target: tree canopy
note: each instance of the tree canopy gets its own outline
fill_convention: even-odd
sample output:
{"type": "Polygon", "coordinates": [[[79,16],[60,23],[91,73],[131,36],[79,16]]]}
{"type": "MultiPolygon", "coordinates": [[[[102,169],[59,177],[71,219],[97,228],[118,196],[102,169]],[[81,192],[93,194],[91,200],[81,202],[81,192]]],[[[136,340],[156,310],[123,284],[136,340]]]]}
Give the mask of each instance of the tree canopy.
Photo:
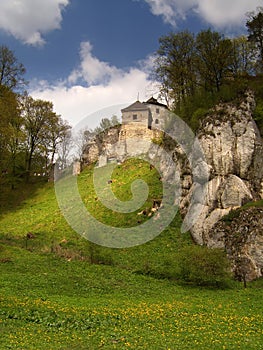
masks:
{"type": "Polygon", "coordinates": [[[13,52],[6,46],[1,45],[3,46],[0,46],[0,86],[5,86],[10,89],[13,90],[18,88],[25,84],[25,81],[23,77],[26,71],[24,65],[21,63],[19,63],[13,52]]]}
{"type": "Polygon", "coordinates": [[[248,40],[256,45],[258,58],[258,68],[261,73],[263,73],[263,7],[259,7],[256,12],[251,12],[248,16],[249,18],[246,24],[248,31],[248,40]]]}
{"type": "Polygon", "coordinates": [[[28,179],[32,173],[43,173],[48,174],[54,161],[60,143],[62,143],[66,133],[70,130],[69,124],[53,111],[53,105],[50,101],[35,100],[20,88],[25,87],[25,82],[24,78],[25,70],[23,64],[19,63],[13,52],[5,46],[0,46],[0,161],[1,179],[6,178],[13,186],[19,178],[24,177],[28,179]]]}

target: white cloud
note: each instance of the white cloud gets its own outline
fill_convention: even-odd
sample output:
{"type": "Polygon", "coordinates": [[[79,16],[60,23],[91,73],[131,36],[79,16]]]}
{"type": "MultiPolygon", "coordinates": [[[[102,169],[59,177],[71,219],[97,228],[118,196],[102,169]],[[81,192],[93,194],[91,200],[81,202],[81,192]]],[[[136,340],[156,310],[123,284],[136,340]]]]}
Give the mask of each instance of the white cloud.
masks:
{"type": "MultiPolygon", "coordinates": [[[[141,68],[131,68],[127,71],[122,70],[108,64],[100,61],[92,55],[90,42],[81,43],[81,48],[80,52],[81,60],[80,66],[71,73],[67,81],[52,86],[45,82],[41,81],[34,85],[30,92],[33,97],[42,99],[52,101],[54,105],[54,110],[73,125],[75,125],[88,116],[102,109],[115,105],[134,102],[137,98],[139,92],[140,100],[144,100],[151,95],[150,86],[150,81],[148,80],[147,67],[148,62],[151,63],[151,59],[145,60],[144,65],[145,70],[141,68]],[[89,84],[86,87],[76,83],[79,80],[84,80],[89,84]],[[71,87],[67,85],[71,81],[71,87]]],[[[98,124],[98,120],[90,120],[89,128],[93,128],[98,124]]],[[[101,117],[111,117],[111,115],[101,115],[101,117]]]]}
{"type": "Polygon", "coordinates": [[[186,14],[189,9],[196,5],[196,0],[145,0],[149,5],[153,14],[156,15],[161,15],[166,23],[169,23],[176,27],[176,22],[178,18],[186,19],[185,18],[186,14]]]}
{"type": "Polygon", "coordinates": [[[262,4],[262,0],[225,0],[198,0],[198,11],[201,17],[205,19],[208,23],[212,24],[217,27],[239,27],[245,24],[246,16],[246,12],[253,11],[262,4]]]}
{"type": "Polygon", "coordinates": [[[232,28],[234,27],[239,28],[244,25],[246,17],[246,12],[255,10],[258,6],[262,6],[262,0],[210,0],[145,0],[149,5],[153,14],[162,16],[165,22],[171,23],[174,27],[179,19],[185,19],[190,11],[197,13],[201,18],[211,25],[220,28],[232,28]]]}
{"type": "Polygon", "coordinates": [[[97,58],[92,55],[92,45],[88,42],[81,43],[80,53],[81,63],[79,68],[74,70],[70,75],[68,79],[70,83],[76,83],[79,79],[83,80],[90,85],[90,84],[94,84],[108,81],[122,73],[117,68],[112,66],[105,62],[101,61],[97,58]]]}
{"type": "Polygon", "coordinates": [[[60,24],[62,20],[62,10],[68,5],[70,0],[1,0],[0,5],[0,28],[11,35],[25,43],[33,45],[43,45],[45,42],[41,35],[60,28],[60,24]]]}

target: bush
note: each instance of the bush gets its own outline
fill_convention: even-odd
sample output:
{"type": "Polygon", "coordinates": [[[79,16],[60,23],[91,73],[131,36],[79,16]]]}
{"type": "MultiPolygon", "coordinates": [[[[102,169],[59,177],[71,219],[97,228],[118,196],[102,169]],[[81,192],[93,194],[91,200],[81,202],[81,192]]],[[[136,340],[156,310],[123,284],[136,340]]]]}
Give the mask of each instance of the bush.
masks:
{"type": "Polygon", "coordinates": [[[255,120],[258,127],[260,131],[262,137],[263,135],[263,100],[258,100],[257,103],[257,105],[254,112],[254,120],[255,120]]]}
{"type": "Polygon", "coordinates": [[[206,108],[198,108],[193,114],[191,119],[190,122],[190,126],[193,131],[195,131],[199,128],[200,120],[202,120],[207,114],[209,110],[206,108]]]}
{"type": "Polygon", "coordinates": [[[179,275],[181,280],[185,282],[200,286],[208,286],[212,287],[225,288],[229,286],[231,281],[230,264],[229,260],[228,260],[224,251],[220,249],[211,249],[204,247],[195,245],[191,246],[188,246],[182,249],[180,254],[178,263],[179,269],[179,275]]]}

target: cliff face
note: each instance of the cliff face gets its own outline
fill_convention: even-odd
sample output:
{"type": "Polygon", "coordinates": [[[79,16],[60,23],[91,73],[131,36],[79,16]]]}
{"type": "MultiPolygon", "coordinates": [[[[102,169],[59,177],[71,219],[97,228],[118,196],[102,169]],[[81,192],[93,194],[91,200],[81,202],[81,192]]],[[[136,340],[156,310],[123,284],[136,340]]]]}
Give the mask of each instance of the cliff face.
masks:
{"type": "MultiPolygon", "coordinates": [[[[209,169],[209,181],[205,184],[198,183],[192,184],[189,180],[189,188],[181,203],[182,213],[191,211],[193,217],[202,202],[202,210],[197,220],[191,228],[192,236],[197,243],[206,245],[210,247],[227,247],[228,254],[234,265],[237,265],[237,255],[243,262],[246,257],[248,264],[246,273],[248,280],[262,275],[263,263],[263,241],[260,233],[263,229],[262,212],[258,213],[257,228],[257,234],[252,230],[255,225],[255,217],[243,214],[242,219],[229,227],[223,223],[215,225],[224,215],[248,202],[263,198],[263,150],[261,137],[252,116],[255,105],[254,97],[252,92],[247,92],[245,98],[237,105],[223,104],[216,107],[202,122],[197,134],[199,141],[204,152],[209,169]],[[237,242],[234,238],[236,233],[240,236],[243,243],[236,246],[237,242]],[[201,198],[198,193],[206,194],[201,198]]],[[[187,172],[184,178],[190,178],[187,172]]]]}
{"type": "Polygon", "coordinates": [[[110,146],[116,144],[114,143],[118,142],[120,131],[120,126],[116,126],[103,131],[95,136],[92,141],[89,142],[86,146],[83,152],[82,156],[84,164],[90,164],[94,163],[98,161],[100,156],[105,153],[105,152],[110,146]]]}
{"type": "Polygon", "coordinates": [[[210,234],[223,237],[223,242],[232,265],[232,269],[239,280],[244,280],[249,281],[257,278],[263,275],[263,207],[248,207],[250,208],[235,211],[215,224],[210,234]]]}
{"type": "Polygon", "coordinates": [[[205,184],[196,183],[190,187],[188,192],[182,202],[182,211],[189,210],[195,211],[194,207],[201,203],[197,192],[205,193],[205,198],[202,198],[203,209],[200,217],[196,224],[192,227],[192,233],[196,242],[213,247],[223,246],[222,240],[217,236],[213,236],[211,232],[213,225],[223,216],[229,213],[229,211],[244,204],[249,201],[256,200],[262,198],[263,161],[262,154],[262,141],[256,125],[252,117],[253,111],[255,107],[255,101],[252,93],[248,92],[242,102],[238,105],[223,104],[216,107],[203,121],[197,133],[197,136],[204,153],[209,169],[209,181],[205,184]],[[191,208],[185,208],[191,199],[191,208]]]}

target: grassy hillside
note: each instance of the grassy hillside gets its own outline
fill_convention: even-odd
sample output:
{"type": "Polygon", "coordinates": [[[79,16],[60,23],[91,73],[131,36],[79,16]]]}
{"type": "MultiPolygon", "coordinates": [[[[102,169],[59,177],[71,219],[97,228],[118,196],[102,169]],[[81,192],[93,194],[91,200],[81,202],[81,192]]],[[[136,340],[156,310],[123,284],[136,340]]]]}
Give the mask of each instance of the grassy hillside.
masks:
{"type": "MultiPolygon", "coordinates": [[[[246,290],[241,284],[233,283],[230,288],[224,289],[207,288],[179,283],[179,263],[182,250],[192,248],[193,244],[189,235],[180,233],[181,220],[177,216],[170,226],[160,236],[141,246],[123,249],[113,249],[97,246],[83,239],[70,228],[61,214],[56,201],[53,184],[37,182],[26,188],[18,188],[11,192],[1,191],[0,242],[0,349],[40,350],[45,349],[84,349],[88,350],[113,349],[260,349],[263,339],[262,328],[262,281],[252,282],[246,290]]],[[[130,184],[137,176],[146,180],[150,188],[148,200],[140,210],[150,208],[153,200],[161,196],[161,185],[157,174],[142,162],[131,161],[115,170],[112,186],[119,198],[125,200],[131,197],[130,184]]],[[[84,202],[95,215],[106,223],[131,226],[148,218],[134,213],[116,215],[111,213],[99,203],[92,187],[92,169],[87,169],[78,178],[79,187],[84,202]]]]}

